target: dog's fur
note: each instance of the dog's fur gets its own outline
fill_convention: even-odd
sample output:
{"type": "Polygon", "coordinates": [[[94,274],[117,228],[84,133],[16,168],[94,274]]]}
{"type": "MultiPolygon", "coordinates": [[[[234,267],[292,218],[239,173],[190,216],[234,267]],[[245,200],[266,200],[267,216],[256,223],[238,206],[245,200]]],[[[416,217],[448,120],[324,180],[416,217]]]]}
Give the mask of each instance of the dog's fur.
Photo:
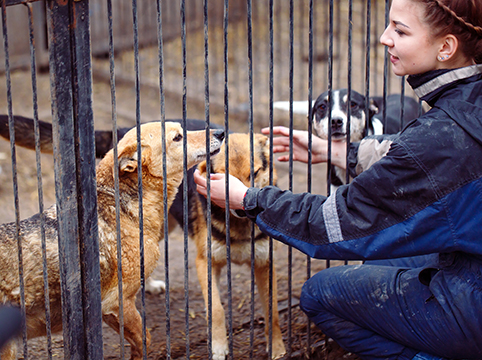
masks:
{"type": "MultiPolygon", "coordinates": [[[[183,134],[181,126],[175,123],[166,123],[166,158],[167,179],[163,179],[163,169],[161,135],[161,122],[153,122],[141,126],[143,201],[144,218],[150,219],[144,225],[145,275],[149,276],[156,266],[160,254],[159,243],[163,238],[163,182],[167,181],[167,205],[172,205],[183,176],[183,134]]],[[[121,223],[123,295],[125,337],[131,345],[131,359],[142,359],[142,321],[135,304],[136,295],[140,287],[139,239],[137,153],[137,129],[132,129],[123,137],[118,146],[120,189],[120,219],[121,223]]],[[[97,181],[99,245],[102,309],[103,320],[115,330],[119,330],[119,311],[114,181],[114,154],[111,149],[97,166],[97,181]]],[[[42,264],[38,260],[41,256],[40,214],[20,222],[24,270],[27,333],[29,338],[46,335],[42,264]]],[[[59,332],[62,327],[61,300],[59,269],[56,209],[55,205],[45,211],[45,224],[52,332],[59,332]]],[[[15,237],[15,223],[0,225],[0,293],[2,303],[20,303],[17,257],[11,255],[17,252],[15,237]]],[[[206,159],[206,135],[204,131],[187,133],[187,160],[189,168],[206,159]]],[[[212,155],[219,151],[224,135],[223,130],[212,130],[210,136],[210,150],[212,155]]],[[[2,359],[14,359],[16,355],[15,343],[10,343],[2,352],[2,359]]],[[[147,330],[147,346],[150,342],[150,334],[147,330]]]]}
{"type": "MultiPolygon", "coordinates": [[[[399,94],[389,95],[386,102],[386,119],[384,125],[383,118],[383,97],[373,97],[369,99],[367,112],[365,97],[356,91],[351,90],[351,100],[349,98],[347,89],[332,90],[331,123],[329,119],[329,91],[322,93],[314,103],[311,116],[313,127],[320,138],[327,139],[331,135],[332,141],[346,141],[348,129],[348,106],[350,106],[350,142],[359,142],[365,137],[370,135],[391,134],[399,132],[404,126],[419,115],[419,103],[411,97],[405,97],[403,107],[403,118],[400,122],[400,115],[402,111],[399,94]]],[[[346,183],[346,170],[332,165],[331,174],[331,179],[332,190],[346,183]]]]}
{"type": "MultiPolygon", "coordinates": [[[[226,264],[226,241],[225,210],[212,204],[212,272],[213,276],[212,299],[213,359],[224,359],[228,349],[226,337],[225,315],[220,296],[219,279],[222,269],[226,264]]],[[[197,193],[193,177],[194,167],[188,171],[187,180],[188,190],[188,229],[190,238],[194,240],[197,249],[196,268],[207,308],[208,287],[207,278],[207,200],[197,193]]],[[[255,227],[255,278],[265,314],[265,333],[268,341],[269,321],[269,280],[268,238],[255,227]]],[[[231,258],[234,263],[251,265],[251,221],[233,213],[230,217],[231,258]]],[[[229,134],[229,159],[230,173],[243,181],[246,185],[250,185],[250,145],[249,135],[245,134],[229,134]]],[[[254,185],[260,188],[269,184],[269,138],[256,133],[254,145],[254,185]]],[[[280,358],[285,352],[279,322],[277,306],[277,288],[275,268],[273,266],[272,347],[272,358],[280,358]]],[[[15,116],[15,136],[17,145],[33,149],[34,140],[33,133],[33,120],[15,116]]],[[[169,225],[170,231],[177,222],[183,229],[183,194],[179,190],[169,210],[169,225]]],[[[104,131],[95,131],[96,155],[101,158],[112,144],[112,132],[104,131]]],[[[52,152],[51,143],[52,129],[50,124],[40,121],[41,152],[52,152]]],[[[219,155],[211,159],[210,173],[225,173],[225,155],[223,146],[219,155]]],[[[160,293],[165,286],[163,281],[153,280],[150,276],[146,283],[146,291],[153,293],[160,293]]],[[[207,126],[203,120],[187,119],[186,126],[188,130],[203,130],[207,126]]],[[[0,135],[8,139],[8,119],[0,114],[0,135]]],[[[207,173],[206,162],[202,162],[198,167],[203,174],[207,173]]],[[[126,132],[126,128],[118,128],[118,137],[121,138],[126,132]]],[[[210,124],[211,128],[223,129],[215,124],[210,124]]],[[[276,170],[273,179],[276,183],[276,170]]],[[[177,122],[181,120],[171,120],[177,122]]],[[[182,183],[179,188],[183,188],[182,183]]]]}

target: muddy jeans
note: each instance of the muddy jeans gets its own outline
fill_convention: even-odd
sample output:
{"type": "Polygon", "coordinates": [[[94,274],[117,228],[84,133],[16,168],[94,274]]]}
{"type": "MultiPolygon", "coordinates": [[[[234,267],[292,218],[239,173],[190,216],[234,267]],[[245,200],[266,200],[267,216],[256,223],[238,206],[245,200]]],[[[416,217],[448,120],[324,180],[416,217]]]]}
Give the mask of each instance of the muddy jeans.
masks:
{"type": "Polygon", "coordinates": [[[426,267],[436,266],[438,255],[424,256],[384,261],[371,261],[363,265],[332,267],[318,273],[306,282],[302,290],[300,306],[312,321],[329,337],[333,339],[346,350],[356,354],[363,359],[440,359],[423,353],[444,357],[454,352],[454,344],[468,343],[463,333],[464,323],[454,327],[454,319],[444,310],[433,296],[428,286],[421,283],[418,275],[426,267]]]}

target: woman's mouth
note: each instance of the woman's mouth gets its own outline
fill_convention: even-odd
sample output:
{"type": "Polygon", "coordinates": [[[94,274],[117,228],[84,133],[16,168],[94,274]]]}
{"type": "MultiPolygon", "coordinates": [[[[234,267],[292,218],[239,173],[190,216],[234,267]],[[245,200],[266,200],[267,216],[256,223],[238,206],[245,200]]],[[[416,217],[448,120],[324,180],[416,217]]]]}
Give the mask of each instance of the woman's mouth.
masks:
{"type": "Polygon", "coordinates": [[[395,56],[390,54],[390,60],[392,63],[393,64],[397,63],[399,60],[399,58],[395,56]]]}

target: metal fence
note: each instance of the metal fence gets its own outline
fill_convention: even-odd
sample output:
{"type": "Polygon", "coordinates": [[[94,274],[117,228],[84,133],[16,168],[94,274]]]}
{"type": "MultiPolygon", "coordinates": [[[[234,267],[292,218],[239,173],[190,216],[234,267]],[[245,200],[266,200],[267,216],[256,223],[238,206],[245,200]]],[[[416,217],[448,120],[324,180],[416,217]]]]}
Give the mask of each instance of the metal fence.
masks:
{"type": "MultiPolygon", "coordinates": [[[[0,53],[2,59],[1,112],[8,113],[10,144],[0,143],[1,195],[4,205],[1,222],[14,221],[18,246],[19,280],[20,292],[18,305],[27,313],[24,277],[25,258],[20,220],[46,208],[46,204],[57,203],[63,337],[57,338],[52,328],[45,232],[42,236],[43,277],[46,320],[46,338],[28,341],[27,327],[23,328],[23,358],[51,358],[58,356],[75,359],[126,358],[126,339],[133,335],[124,333],[122,283],[118,287],[120,298],[119,336],[102,324],[102,292],[100,281],[97,190],[94,128],[111,130],[116,144],[118,127],[138,127],[149,120],[177,118],[185,125],[189,117],[225,127],[226,132],[258,132],[260,128],[277,125],[313,131],[308,117],[314,100],[320,93],[340,88],[355,90],[368,97],[376,95],[386,99],[389,94],[399,93],[403,105],[404,80],[390,75],[385,50],[377,42],[387,22],[388,0],[270,0],[266,2],[230,0],[180,1],[92,0],[44,1],[1,0],[3,44],[0,53]],[[35,153],[15,145],[14,114],[35,119],[35,153]],[[53,163],[49,155],[41,155],[38,119],[51,121],[53,128],[53,163]],[[286,109],[274,105],[281,101],[289,103],[286,109]],[[300,114],[293,105],[302,100],[300,114]],[[50,176],[49,166],[55,169],[55,177],[50,176]]],[[[161,246],[163,264],[153,275],[166,280],[167,288],[164,297],[146,294],[143,275],[137,305],[142,318],[143,358],[212,358],[212,322],[208,321],[207,334],[202,297],[196,281],[192,279],[193,250],[188,240],[188,225],[186,221],[179,234],[165,232],[161,246]],[[146,337],[149,328],[152,336],[149,352],[146,337]]],[[[288,358],[332,358],[325,337],[308,322],[297,306],[301,284],[314,272],[335,264],[328,261],[312,260],[292,249],[269,242],[269,258],[278,270],[278,285],[280,320],[288,358]]],[[[228,254],[227,273],[223,280],[228,332],[228,358],[265,358],[273,355],[271,340],[265,350],[263,324],[272,322],[272,308],[267,319],[259,315],[253,273],[231,265],[228,254]]],[[[280,186],[296,192],[305,191],[327,194],[330,190],[329,166],[298,165],[291,161],[286,165],[276,163],[280,186]]],[[[144,264],[142,201],[140,207],[140,263],[144,264]]],[[[121,223],[117,213],[117,245],[122,248],[121,223]]],[[[212,317],[211,292],[206,310],[208,320],[212,317]]],[[[187,188],[182,188],[183,202],[187,210],[187,188]]],[[[120,206],[120,192],[116,187],[116,206],[120,206]]],[[[270,276],[270,298],[275,279],[270,276]]],[[[49,219],[41,216],[41,229],[49,219]]],[[[119,279],[123,277],[121,268],[115,270],[119,279]]],[[[227,217],[228,249],[229,255],[229,221],[227,217]]],[[[163,221],[168,224],[166,210],[163,221]]]]}

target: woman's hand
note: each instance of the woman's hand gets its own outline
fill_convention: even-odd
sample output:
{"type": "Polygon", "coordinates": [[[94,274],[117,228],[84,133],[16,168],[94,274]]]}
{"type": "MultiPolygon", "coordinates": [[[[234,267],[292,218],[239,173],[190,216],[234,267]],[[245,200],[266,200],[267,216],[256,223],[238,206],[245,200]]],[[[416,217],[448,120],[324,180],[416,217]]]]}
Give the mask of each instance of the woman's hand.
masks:
{"type": "MultiPolygon", "coordinates": [[[[309,135],[308,131],[297,130],[293,130],[293,160],[308,163],[308,145],[309,135]]],[[[282,135],[273,138],[273,153],[290,152],[290,129],[283,126],[277,126],[272,129],[274,135],[282,135]]],[[[320,138],[315,135],[312,135],[312,164],[327,162],[328,160],[328,141],[320,138]]],[[[346,168],[346,143],[339,141],[332,141],[332,163],[342,168],[346,168]]],[[[289,161],[289,154],[278,157],[278,160],[284,162],[289,161]]],[[[270,128],[264,128],[260,131],[267,136],[270,132],[270,128]]]]}
{"type": "MultiPolygon", "coordinates": [[[[248,188],[240,180],[229,174],[229,208],[234,210],[239,209],[243,209],[243,200],[248,188]]],[[[218,206],[222,208],[226,208],[225,181],[225,174],[210,174],[210,189],[211,201],[218,206]]],[[[197,168],[194,173],[194,180],[197,185],[197,190],[201,195],[207,196],[207,182],[206,178],[202,176],[197,168]]]]}

